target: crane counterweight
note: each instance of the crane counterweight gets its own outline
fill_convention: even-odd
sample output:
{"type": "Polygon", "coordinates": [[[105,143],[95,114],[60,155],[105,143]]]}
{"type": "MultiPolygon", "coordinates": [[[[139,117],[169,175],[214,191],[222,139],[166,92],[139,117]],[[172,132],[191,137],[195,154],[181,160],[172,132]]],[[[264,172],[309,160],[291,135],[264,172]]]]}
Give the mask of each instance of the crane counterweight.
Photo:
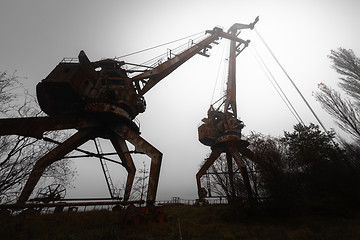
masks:
{"type": "Polygon", "coordinates": [[[84,51],[80,51],[78,63],[70,62],[60,62],[48,76],[37,85],[37,96],[41,109],[50,116],[57,115],[90,112],[112,112],[124,118],[131,120],[135,118],[138,114],[144,112],[146,107],[146,103],[143,97],[137,94],[132,82],[123,68],[124,62],[110,59],[101,60],[96,62],[90,62],[87,57],[84,51]]]}

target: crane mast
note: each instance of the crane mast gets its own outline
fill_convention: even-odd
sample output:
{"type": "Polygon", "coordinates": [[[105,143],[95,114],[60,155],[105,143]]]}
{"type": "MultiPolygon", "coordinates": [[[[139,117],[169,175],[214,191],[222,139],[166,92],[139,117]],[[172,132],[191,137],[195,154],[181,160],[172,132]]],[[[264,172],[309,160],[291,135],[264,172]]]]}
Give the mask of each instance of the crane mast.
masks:
{"type": "Polygon", "coordinates": [[[236,94],[236,57],[247,47],[250,42],[250,40],[237,42],[236,38],[240,33],[242,29],[253,29],[256,23],[258,22],[259,18],[257,17],[253,23],[247,25],[243,24],[234,24],[227,32],[233,37],[230,41],[230,46],[228,62],[228,74],[227,85],[226,96],[224,106],[224,112],[231,114],[235,117],[237,117],[236,94]]]}
{"type": "MultiPolygon", "coordinates": [[[[226,113],[232,113],[234,117],[237,117],[236,96],[236,51],[237,47],[236,45],[236,41],[232,40],[230,42],[230,48],[228,62],[228,76],[227,83],[226,98],[225,102],[224,111],[226,113]]],[[[231,30],[230,33],[232,36],[236,36],[237,31],[235,30],[231,30]]]]}

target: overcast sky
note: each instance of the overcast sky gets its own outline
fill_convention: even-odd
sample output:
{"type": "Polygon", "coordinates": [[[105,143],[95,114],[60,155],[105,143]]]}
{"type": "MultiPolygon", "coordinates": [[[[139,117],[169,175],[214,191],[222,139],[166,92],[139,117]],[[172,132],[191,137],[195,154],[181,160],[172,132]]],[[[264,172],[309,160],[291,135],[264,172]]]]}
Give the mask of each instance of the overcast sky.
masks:
{"type": "MultiPolygon", "coordinates": [[[[310,1],[279,1],[206,0],[160,1],[127,1],[126,5],[123,1],[64,0],[60,1],[40,0],[5,0],[0,3],[0,71],[16,72],[18,76],[23,77],[27,87],[34,92],[36,84],[48,75],[63,57],[77,57],[80,50],[84,50],[92,61],[120,56],[151,47],[220,26],[226,30],[234,23],[250,23],[259,15],[260,19],[256,27],[300,90],[328,129],[335,127],[333,121],[315,100],[311,93],[317,90],[317,85],[321,82],[336,87],[338,76],[330,66],[330,62],[327,56],[331,50],[340,47],[351,49],[359,56],[360,52],[359,42],[360,2],[355,0],[329,1],[324,0],[310,1]]],[[[142,136],[163,153],[163,164],[161,170],[157,200],[165,200],[175,196],[187,199],[197,198],[195,175],[202,161],[211,150],[197,141],[197,129],[211,102],[220,96],[223,77],[218,67],[224,65],[223,49],[227,49],[225,40],[211,50],[212,55],[209,59],[198,55],[187,62],[146,94],[147,110],[137,118],[141,121],[142,136]]],[[[285,131],[291,131],[293,125],[297,123],[263,73],[254,56],[253,51],[250,47],[239,55],[237,66],[238,115],[245,123],[244,133],[248,134],[252,131],[279,136],[285,131]]],[[[106,187],[99,163],[95,159],[77,160],[78,177],[75,183],[76,188],[70,191],[70,195],[85,197],[103,196],[107,194],[106,187]]],[[[288,81],[271,59],[254,32],[245,29],[239,37],[251,40],[253,45],[260,53],[306,124],[316,121],[288,81]]],[[[166,52],[167,46],[153,51],[129,57],[122,60],[140,63],[166,52]]],[[[122,181],[116,176],[124,170],[116,166],[110,166],[117,185],[122,181]]],[[[135,155],[136,166],[141,166],[142,162],[149,160],[135,155]]]]}

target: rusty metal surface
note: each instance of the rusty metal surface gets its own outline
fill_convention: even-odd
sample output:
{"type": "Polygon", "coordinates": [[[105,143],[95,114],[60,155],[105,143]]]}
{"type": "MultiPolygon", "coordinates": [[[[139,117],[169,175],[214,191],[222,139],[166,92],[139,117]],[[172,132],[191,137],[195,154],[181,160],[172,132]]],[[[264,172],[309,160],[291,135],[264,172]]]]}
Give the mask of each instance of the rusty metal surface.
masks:
{"type": "Polygon", "coordinates": [[[141,89],[140,94],[144,94],[150,90],[153,87],[162,79],[168,75],[185,62],[198,53],[200,53],[202,50],[210,48],[210,44],[217,40],[222,35],[220,34],[225,33],[219,28],[215,28],[212,30],[206,32],[212,34],[202,41],[198,43],[193,45],[192,47],[173,58],[158,66],[150,71],[148,71],[133,78],[133,81],[138,81],[144,79],[149,79],[146,85],[141,89]]]}
{"type": "Polygon", "coordinates": [[[20,118],[16,118],[0,119],[0,136],[7,135],[18,135],[38,138],[42,138],[44,132],[47,131],[69,129],[91,127],[96,125],[92,117],[85,115],[61,115],[63,116],[49,117],[38,117],[20,118]]]}
{"type": "Polygon", "coordinates": [[[91,129],[87,129],[85,130],[81,130],[72,136],[63,143],[52,150],[45,155],[36,162],[23,189],[21,193],[17,202],[19,203],[25,203],[29,198],[32,192],[42,175],[46,168],[53,163],[60,160],[67,154],[84,143],[90,139],[94,137],[94,131],[91,129]]]}
{"type": "Polygon", "coordinates": [[[130,154],[124,138],[121,138],[120,136],[114,134],[114,135],[110,136],[110,139],[115,149],[119,156],[122,161],[123,166],[124,166],[128,173],[126,183],[124,197],[125,202],[129,199],[131,191],[136,172],[136,169],[132,158],[130,154]]]}
{"type": "Polygon", "coordinates": [[[155,201],[161,165],[162,153],[145,140],[139,136],[137,132],[132,130],[131,128],[123,124],[116,124],[112,121],[112,125],[105,127],[85,128],[81,129],[71,137],[64,142],[60,144],[54,149],[37,161],[22,191],[18,200],[18,203],[25,203],[30,196],[41,176],[47,167],[56,161],[63,159],[65,155],[78,148],[82,144],[98,136],[111,138],[110,139],[122,162],[121,164],[126,168],[128,174],[124,196],[124,200],[128,200],[129,198],[136,170],[128,148],[125,141],[126,140],[133,144],[137,150],[143,152],[151,158],[150,173],[149,178],[147,203],[152,205],[155,201]]]}
{"type": "Polygon", "coordinates": [[[151,158],[151,159],[148,188],[147,195],[147,204],[150,205],[154,204],[156,196],[159,178],[162,159],[162,153],[154,147],[144,139],[134,132],[129,128],[125,126],[114,126],[113,128],[116,133],[121,137],[125,139],[135,146],[136,150],[143,152],[151,158]]]}

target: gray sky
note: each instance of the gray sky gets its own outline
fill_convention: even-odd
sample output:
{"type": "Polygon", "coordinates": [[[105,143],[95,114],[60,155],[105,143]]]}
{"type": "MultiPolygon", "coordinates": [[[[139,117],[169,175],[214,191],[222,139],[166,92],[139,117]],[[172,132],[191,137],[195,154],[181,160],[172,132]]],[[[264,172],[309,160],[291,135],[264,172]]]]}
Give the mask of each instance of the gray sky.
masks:
{"type": "MultiPolygon", "coordinates": [[[[36,84],[48,75],[63,57],[76,57],[80,50],[84,50],[92,61],[124,55],[220,26],[226,30],[234,23],[251,23],[257,16],[261,16],[256,28],[270,46],[277,57],[326,126],[329,129],[335,126],[332,120],[316,101],[312,95],[313,91],[317,91],[317,84],[321,82],[335,87],[339,76],[331,68],[327,56],[331,50],[340,47],[351,49],[358,55],[360,54],[360,36],[358,32],[360,2],[354,0],[332,1],[280,1],[205,0],[191,1],[141,1],[133,0],[125,4],[120,1],[66,0],[60,1],[38,0],[5,0],[0,3],[0,70],[11,73],[16,70],[16,75],[23,77],[27,87],[34,92],[36,84]]],[[[177,196],[187,199],[196,199],[196,189],[195,176],[200,164],[211,149],[200,144],[197,139],[197,128],[207,111],[212,100],[217,100],[221,93],[222,69],[216,84],[219,66],[223,66],[225,60],[221,58],[226,41],[213,48],[211,58],[195,56],[146,94],[147,110],[137,118],[141,121],[142,137],[164,153],[157,199],[164,200],[177,196]],[[215,85],[215,98],[211,98],[215,85]]],[[[245,123],[244,133],[259,132],[276,136],[281,135],[284,130],[291,131],[296,121],[279,97],[257,63],[251,49],[246,49],[238,58],[237,70],[238,114],[245,123]]],[[[79,160],[77,163],[79,175],[75,183],[76,189],[71,191],[71,195],[85,197],[104,196],[107,192],[99,163],[94,160],[79,160]]],[[[293,88],[271,59],[253,31],[243,31],[239,37],[251,40],[253,45],[261,54],[306,124],[315,121],[313,117],[293,88]]],[[[147,53],[125,58],[125,61],[141,63],[167,51],[165,47],[147,53]]],[[[118,167],[110,165],[116,184],[121,182],[116,176],[124,170],[118,167]]],[[[140,156],[134,156],[138,166],[149,160],[140,156]]]]}

